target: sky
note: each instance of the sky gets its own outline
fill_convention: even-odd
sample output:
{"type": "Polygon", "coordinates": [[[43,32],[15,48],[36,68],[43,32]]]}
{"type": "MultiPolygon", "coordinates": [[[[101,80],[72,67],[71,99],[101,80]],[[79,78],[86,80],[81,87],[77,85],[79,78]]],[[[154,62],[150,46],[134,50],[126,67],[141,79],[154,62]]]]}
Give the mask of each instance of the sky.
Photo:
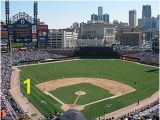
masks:
{"type": "MultiPolygon", "coordinates": [[[[160,14],[160,10],[159,5],[160,7],[160,2],[157,0],[111,0],[82,0],[72,0],[56,1],[52,0],[46,1],[48,0],[42,1],[44,0],[38,1],[38,16],[41,20],[42,21],[49,25],[49,28],[53,29],[57,29],[66,28],[71,26],[73,22],[79,22],[77,23],[86,22],[91,19],[90,17],[92,13],[98,14],[98,6],[102,6],[103,8],[103,13],[106,13],[110,15],[110,22],[113,22],[113,20],[116,20],[124,22],[128,22],[129,10],[131,10],[135,9],[137,12],[137,18],[141,18],[142,14],[142,6],[145,5],[151,5],[152,12],[152,16],[156,16],[155,17],[159,14],[160,14]]],[[[25,12],[31,16],[33,16],[33,4],[34,2],[32,0],[28,1],[22,1],[20,0],[16,1],[10,0],[10,17],[20,12],[25,12]]],[[[2,0],[1,3],[1,20],[5,20],[5,4],[4,0],[2,0]]]]}

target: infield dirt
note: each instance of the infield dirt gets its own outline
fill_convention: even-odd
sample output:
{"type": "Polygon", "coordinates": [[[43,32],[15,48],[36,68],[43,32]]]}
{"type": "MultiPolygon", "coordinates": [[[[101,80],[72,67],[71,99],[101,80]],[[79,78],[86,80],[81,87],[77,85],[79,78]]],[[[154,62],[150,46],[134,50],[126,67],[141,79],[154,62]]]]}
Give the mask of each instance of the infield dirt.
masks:
{"type": "MultiPolygon", "coordinates": [[[[128,94],[128,93],[136,91],[136,89],[126,84],[119,82],[111,80],[105,79],[95,78],[91,78],[81,77],[79,78],[66,78],[57,80],[53,80],[41,83],[36,85],[42,92],[46,93],[46,95],[49,95],[53,98],[55,98],[56,97],[48,93],[50,92],[48,91],[53,91],[57,89],[58,88],[64,87],[77,84],[83,83],[87,83],[92,84],[96,86],[100,87],[109,91],[114,96],[107,98],[95,101],[94,102],[83,105],[70,104],[66,104],[62,102],[64,101],[59,102],[62,104],[61,108],[65,111],[71,108],[77,109],[79,110],[83,110],[85,106],[93,104],[109,99],[121,96],[122,95],[128,94]]],[[[59,100],[57,97],[56,99],[59,101],[59,100]]]]}
{"type": "Polygon", "coordinates": [[[132,87],[126,84],[119,82],[111,80],[106,79],[94,78],[89,78],[82,77],[78,78],[66,78],[57,80],[53,80],[41,83],[36,85],[36,87],[37,87],[42,91],[52,91],[58,88],[68,86],[77,84],[82,83],[89,83],[105,89],[109,90],[111,94],[116,95],[121,95],[129,93],[135,91],[135,88],[132,87]]]}

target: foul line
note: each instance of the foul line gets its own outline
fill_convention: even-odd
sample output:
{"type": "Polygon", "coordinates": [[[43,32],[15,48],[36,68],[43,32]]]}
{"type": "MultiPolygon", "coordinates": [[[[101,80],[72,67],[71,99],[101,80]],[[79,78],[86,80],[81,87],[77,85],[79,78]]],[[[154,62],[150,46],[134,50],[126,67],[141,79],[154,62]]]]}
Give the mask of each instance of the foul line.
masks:
{"type": "Polygon", "coordinates": [[[47,91],[43,91],[45,94],[50,96],[58,102],[62,104],[62,105],[66,104],[60,100],[56,97],[51,94],[47,91]]]}
{"type": "MultiPolygon", "coordinates": [[[[86,106],[87,106],[97,103],[110,99],[112,99],[123,95],[116,95],[114,96],[113,96],[102,99],[92,102],[85,104],[83,105],[86,106]]],[[[58,102],[62,104],[63,105],[68,105],[66,104],[62,101],[58,99],[58,98],[51,94],[47,91],[43,91],[45,94],[50,96],[58,102]]],[[[76,101],[75,99],[74,103],[75,105],[78,100],[80,96],[81,95],[77,96],[76,101]]]]}
{"type": "Polygon", "coordinates": [[[112,99],[123,95],[116,95],[114,96],[113,96],[102,99],[89,103],[84,105],[85,106],[87,106],[97,103],[110,99],[112,99]]]}

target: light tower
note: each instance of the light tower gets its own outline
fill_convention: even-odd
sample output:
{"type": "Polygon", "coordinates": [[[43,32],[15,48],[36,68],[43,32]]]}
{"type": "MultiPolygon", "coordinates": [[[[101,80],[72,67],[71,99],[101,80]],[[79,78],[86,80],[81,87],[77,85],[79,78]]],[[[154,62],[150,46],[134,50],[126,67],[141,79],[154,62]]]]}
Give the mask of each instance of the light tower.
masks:
{"type": "Polygon", "coordinates": [[[37,25],[37,21],[38,9],[38,2],[36,0],[34,3],[34,24],[37,25]]]}
{"type": "Polygon", "coordinates": [[[5,3],[5,8],[6,20],[6,25],[10,24],[9,23],[9,16],[10,12],[9,5],[9,0],[6,0],[5,3]]]}
{"type": "Polygon", "coordinates": [[[9,4],[9,0],[6,0],[5,3],[5,8],[6,22],[8,34],[8,41],[7,48],[10,53],[11,51],[11,41],[9,33],[9,28],[8,27],[10,23],[9,18],[10,11],[9,4]]]}

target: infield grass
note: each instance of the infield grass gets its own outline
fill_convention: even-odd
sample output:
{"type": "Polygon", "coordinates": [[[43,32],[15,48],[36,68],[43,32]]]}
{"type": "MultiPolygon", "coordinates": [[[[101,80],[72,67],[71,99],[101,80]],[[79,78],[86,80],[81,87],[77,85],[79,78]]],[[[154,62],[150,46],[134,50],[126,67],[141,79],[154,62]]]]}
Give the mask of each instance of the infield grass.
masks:
{"type": "Polygon", "coordinates": [[[80,96],[77,102],[76,103],[76,104],[81,105],[82,105],[92,102],[105,98],[112,96],[113,95],[109,93],[109,91],[103,88],[87,83],[79,83],[81,84],[77,84],[64,87],[58,88],[56,90],[52,91],[49,92],[54,95],[56,97],[65,103],[69,104],[73,104],[75,100],[77,97],[77,95],[75,95],[75,91],[76,92],[80,90],[84,91],[85,93],[86,91],[86,95],[82,96],[80,96]]]}

